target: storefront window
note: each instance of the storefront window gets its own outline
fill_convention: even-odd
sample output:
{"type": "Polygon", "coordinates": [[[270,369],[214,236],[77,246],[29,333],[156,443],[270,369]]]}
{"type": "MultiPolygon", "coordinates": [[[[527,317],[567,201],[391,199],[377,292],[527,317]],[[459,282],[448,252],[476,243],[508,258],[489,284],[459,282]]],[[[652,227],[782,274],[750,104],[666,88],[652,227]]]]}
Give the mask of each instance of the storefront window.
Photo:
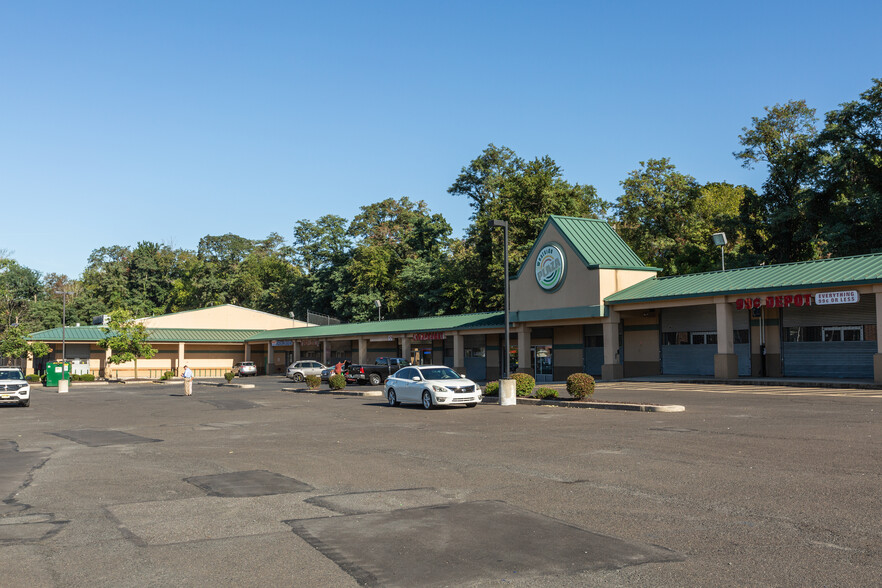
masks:
{"type": "Polygon", "coordinates": [[[870,341],[876,339],[875,325],[869,325],[873,327],[872,333],[865,333],[865,326],[859,325],[853,325],[849,326],[829,326],[787,327],[784,332],[784,336],[785,342],[837,342],[870,341]],[[868,338],[872,335],[872,339],[868,338]]]}

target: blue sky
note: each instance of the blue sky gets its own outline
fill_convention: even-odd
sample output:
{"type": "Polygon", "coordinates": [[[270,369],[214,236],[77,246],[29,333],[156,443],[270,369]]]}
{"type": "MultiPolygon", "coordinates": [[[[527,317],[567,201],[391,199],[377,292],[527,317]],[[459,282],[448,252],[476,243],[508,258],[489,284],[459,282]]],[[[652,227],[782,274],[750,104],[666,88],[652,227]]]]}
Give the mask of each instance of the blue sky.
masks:
{"type": "Polygon", "coordinates": [[[490,143],[508,146],[527,159],[549,154],[563,169],[566,180],[593,185],[610,202],[620,196],[620,182],[645,159],[664,157],[701,182],[723,181],[760,187],[764,172],[743,170],[733,156],[740,131],[767,106],[802,98],[822,114],[858,97],[882,72],[882,2],[483,2],[306,2],[286,1],[16,2],[0,0],[0,190],[5,220],[0,243],[20,263],[37,270],[79,276],[93,248],[152,241],[194,250],[200,237],[231,232],[256,240],[276,231],[290,241],[295,221],[333,213],[352,219],[361,206],[390,197],[426,201],[433,212],[441,212],[461,237],[472,213],[465,199],[445,192],[460,171],[490,143]]]}

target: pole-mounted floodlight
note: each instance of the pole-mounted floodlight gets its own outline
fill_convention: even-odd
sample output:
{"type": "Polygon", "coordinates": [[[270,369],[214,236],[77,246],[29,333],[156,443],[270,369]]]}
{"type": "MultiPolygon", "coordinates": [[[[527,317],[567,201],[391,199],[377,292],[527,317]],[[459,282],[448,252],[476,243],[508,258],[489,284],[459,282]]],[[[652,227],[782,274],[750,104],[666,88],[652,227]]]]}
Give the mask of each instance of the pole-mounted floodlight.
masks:
{"type": "Polygon", "coordinates": [[[722,270],[725,271],[725,261],[724,248],[727,243],[727,238],[725,232],[720,232],[712,234],[713,243],[721,248],[722,270]]]}
{"type": "Polygon", "coordinates": [[[504,379],[510,379],[510,334],[509,311],[509,268],[508,245],[508,223],[504,220],[491,220],[489,224],[493,227],[504,227],[504,298],[505,348],[505,359],[503,363],[503,375],[504,379]]]}
{"type": "Polygon", "coordinates": [[[374,302],[377,307],[378,311],[378,321],[381,321],[381,301],[377,298],[374,302]]]}
{"type": "Polygon", "coordinates": [[[64,364],[66,357],[66,339],[65,335],[66,319],[66,296],[72,292],[60,290],[54,292],[56,294],[62,295],[63,299],[63,310],[62,333],[62,364],[64,364]]]}

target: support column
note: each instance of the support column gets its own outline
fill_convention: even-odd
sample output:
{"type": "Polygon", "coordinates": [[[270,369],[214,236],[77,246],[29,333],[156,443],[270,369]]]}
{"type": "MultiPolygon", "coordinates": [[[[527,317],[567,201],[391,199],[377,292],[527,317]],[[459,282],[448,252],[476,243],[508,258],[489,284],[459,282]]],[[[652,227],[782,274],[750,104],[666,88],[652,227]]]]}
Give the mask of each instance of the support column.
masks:
{"type": "Polygon", "coordinates": [[[274,370],[274,349],[271,341],[267,341],[267,358],[266,375],[271,375],[274,370]]]}
{"type": "Polygon", "coordinates": [[[402,358],[407,361],[411,360],[410,359],[411,351],[411,343],[409,335],[405,334],[400,337],[401,346],[402,352],[402,358]]]}
{"type": "Polygon", "coordinates": [[[301,342],[298,340],[294,340],[292,344],[292,353],[293,359],[291,360],[295,362],[301,360],[301,342]]]}
{"type": "Polygon", "coordinates": [[[874,379],[875,383],[882,383],[882,337],[878,336],[882,333],[882,286],[874,286],[873,291],[875,295],[876,328],[877,330],[877,352],[874,356],[874,379]]]}
{"type": "Polygon", "coordinates": [[[330,361],[330,347],[329,343],[327,339],[322,339],[322,362],[324,365],[328,365],[330,361]]]}
{"type": "Polygon", "coordinates": [[[714,377],[718,379],[730,379],[738,377],[738,358],[734,351],[733,325],[734,305],[726,302],[725,297],[715,297],[717,336],[717,353],[714,357],[714,377]]]}
{"type": "Polygon", "coordinates": [[[526,373],[533,375],[533,367],[530,362],[531,358],[531,328],[522,323],[517,326],[518,350],[517,348],[518,362],[517,372],[526,373]]]}
{"type": "Polygon", "coordinates": [[[602,367],[602,380],[618,380],[624,378],[622,359],[620,355],[619,340],[620,342],[620,314],[610,308],[609,315],[602,324],[603,332],[604,360],[602,367]]]}
{"type": "Polygon", "coordinates": [[[465,373],[464,350],[464,336],[460,334],[453,334],[454,350],[454,362],[453,370],[461,374],[465,373]]]}
{"type": "Polygon", "coordinates": [[[109,366],[111,365],[109,361],[112,352],[109,347],[105,352],[103,360],[101,364],[101,372],[104,378],[108,379],[111,377],[110,370],[109,366]]]}
{"type": "Polygon", "coordinates": [[[368,340],[362,337],[358,339],[358,359],[357,363],[362,365],[367,363],[367,346],[368,340]]]}
{"type": "Polygon", "coordinates": [[[178,348],[178,352],[177,365],[175,371],[177,375],[181,375],[181,373],[185,364],[185,343],[179,341],[178,348]]]}
{"type": "Polygon", "coordinates": [[[244,361],[251,361],[251,344],[249,343],[245,343],[244,354],[244,361]]]}

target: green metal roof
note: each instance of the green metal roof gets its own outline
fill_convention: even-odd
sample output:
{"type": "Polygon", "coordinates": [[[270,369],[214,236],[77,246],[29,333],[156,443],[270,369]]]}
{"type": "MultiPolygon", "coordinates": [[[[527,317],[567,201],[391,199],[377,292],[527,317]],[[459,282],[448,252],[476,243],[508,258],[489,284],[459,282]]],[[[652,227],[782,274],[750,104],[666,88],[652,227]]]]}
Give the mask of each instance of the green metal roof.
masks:
{"type": "MultiPolygon", "coordinates": [[[[148,341],[157,343],[166,342],[242,343],[249,337],[261,332],[261,329],[197,329],[175,328],[148,328],[148,341]]],[[[78,327],[66,327],[64,333],[65,340],[71,342],[94,342],[105,338],[102,326],[82,326],[78,327]]],[[[62,341],[62,330],[60,327],[29,334],[28,340],[62,341]]]]}
{"type": "Polygon", "coordinates": [[[294,328],[264,331],[247,338],[248,342],[284,339],[391,334],[414,332],[430,332],[437,331],[498,328],[504,327],[504,312],[492,312],[458,315],[438,316],[370,322],[294,328]]]}
{"type": "Polygon", "coordinates": [[[615,269],[660,271],[659,268],[648,267],[624,241],[607,222],[602,220],[554,215],[550,215],[522,265],[514,279],[518,278],[537,247],[545,246],[543,238],[549,226],[553,224],[565,240],[576,253],[587,268],[594,269],[615,269]]]}
{"type": "Polygon", "coordinates": [[[771,291],[850,286],[882,282],[882,253],[849,257],[820,259],[811,261],[754,267],[685,275],[650,278],[605,298],[605,302],[612,304],[732,294],[747,294],[771,291]]]}

